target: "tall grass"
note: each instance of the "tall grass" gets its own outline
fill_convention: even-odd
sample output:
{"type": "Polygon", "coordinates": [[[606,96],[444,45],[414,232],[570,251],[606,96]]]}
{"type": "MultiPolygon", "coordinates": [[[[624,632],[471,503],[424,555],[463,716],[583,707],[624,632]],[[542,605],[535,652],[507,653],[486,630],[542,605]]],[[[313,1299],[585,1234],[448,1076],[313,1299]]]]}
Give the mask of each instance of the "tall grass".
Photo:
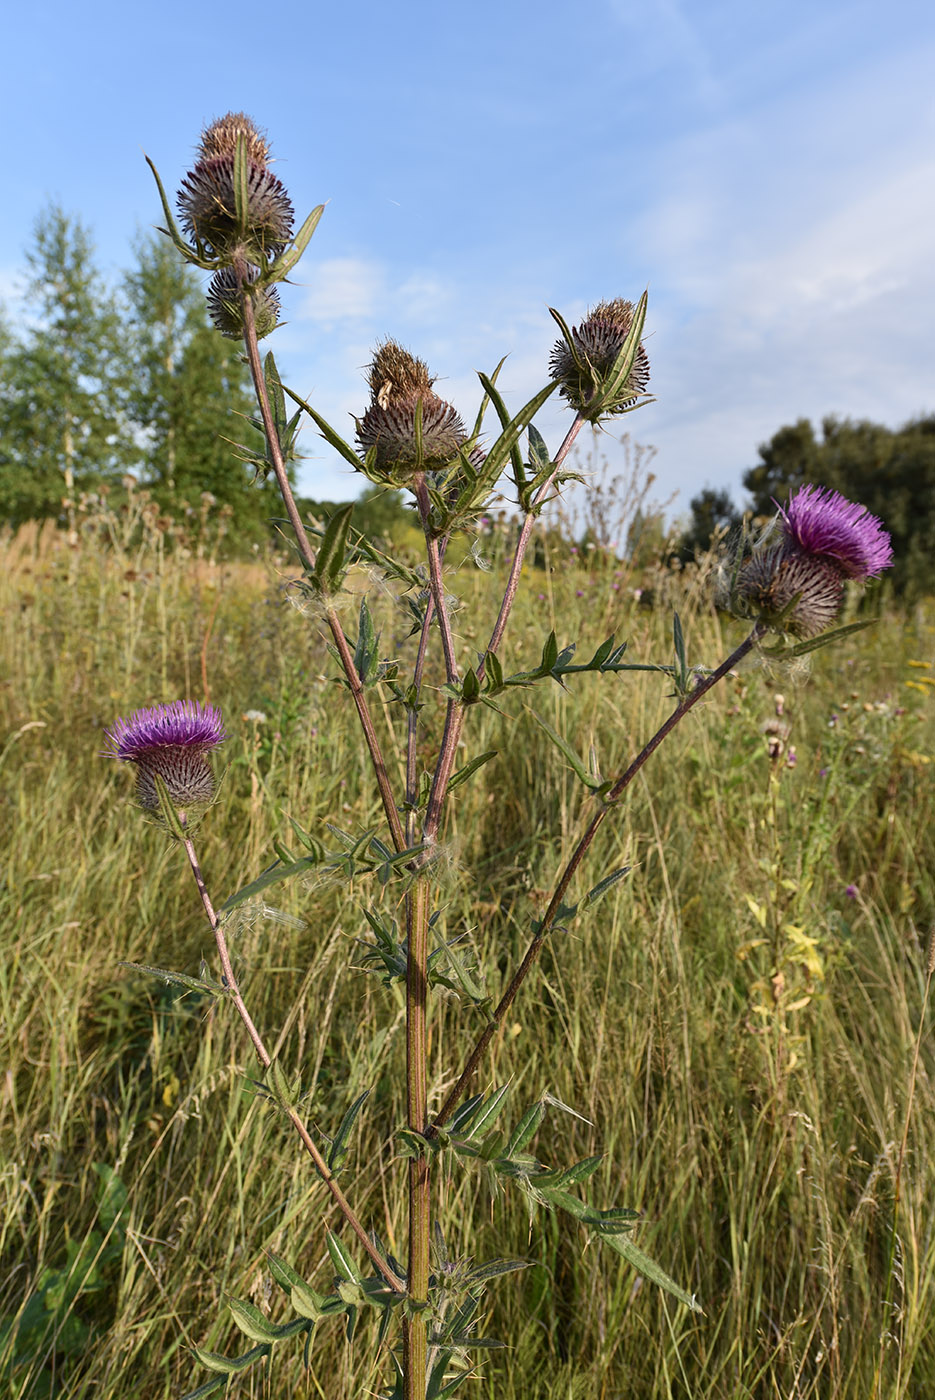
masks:
{"type": "MultiPolygon", "coordinates": [[[[587,1110],[589,1123],[555,1111],[538,1138],[538,1154],[560,1163],[604,1149],[596,1197],[644,1212],[638,1236],[669,1273],[700,1296],[706,1316],[690,1316],[597,1245],[580,1257],[569,1221],[542,1214],[530,1225],[524,1198],[502,1202],[494,1236],[483,1174],[439,1180],[439,1212],[453,1252],[530,1256],[536,1266],[498,1286],[488,1332],[513,1339],[509,1367],[487,1360],[477,1390],[498,1400],[693,1396],[692,1400],[935,1395],[935,1074],[925,1001],[927,945],[935,919],[934,612],[922,606],[816,655],[809,677],[751,665],[705,702],[646,769],[615,824],[601,831],[594,867],[631,862],[633,876],[564,933],[561,960],[549,956],[484,1070],[490,1085],[513,1075],[524,1103],[547,1093],[587,1110]],[[893,1206],[914,1046],[922,1038],[898,1202],[893,1206]],[[787,723],[797,762],[768,756],[768,722],[787,723]]],[[[67,543],[51,529],[22,531],[0,547],[3,654],[0,736],[4,854],[0,983],[4,1065],[0,1233],[0,1387],[12,1396],[171,1397],[203,1380],[185,1347],[236,1348],[222,1304],[230,1292],[276,1311],[263,1250],[281,1253],[308,1278],[327,1277],[323,1237],[329,1207],[282,1122],[253,1095],[249,1049],[228,1013],[120,968],[127,961],[196,971],[211,941],[179,854],[128,806],[127,773],[100,755],[103,725],[139,705],[191,695],[220,705],[230,732],[227,777],[200,839],[207,879],[219,897],[271,860],[271,835],[288,836],[289,814],[315,833],[327,819],[358,830],[380,820],[360,740],[337,700],[333,664],[313,622],[291,607],[283,561],[223,565],[165,555],[154,533],[142,545],[67,543]]],[[[320,885],[277,890],[276,902],[303,925],[254,915],[233,942],[254,1019],[318,1087],[310,1114],[326,1133],[362,1089],[372,1091],[346,1174],[362,1218],[403,1254],[403,1165],[388,1171],[386,1143],[404,1120],[402,994],[342,968],[373,890],[320,885]]],[[[570,851],[586,799],[519,701],[505,718],[472,711],[464,756],[497,747],[493,794],[478,780],[458,792],[448,829],[448,932],[466,931],[494,990],[514,962],[558,858],[570,851]],[[476,871],[477,887],[464,891],[461,868],[476,871]]],[[[629,660],[660,660],[669,645],[670,611],[643,607],[624,578],[554,560],[554,572],[532,572],[507,645],[507,659],[534,663],[548,629],[630,639],[629,660]]],[[[585,751],[593,740],[606,775],[619,770],[671,708],[664,676],[630,674],[600,688],[588,677],[535,703],[585,751]]],[[[306,1374],[300,1356],[278,1358],[270,1395],[367,1396],[381,1384],[336,1332],[320,1326],[306,1374]]],[[[687,581],[671,580],[694,663],[716,663],[733,634],[687,581]]],[[[467,1042],[462,1012],[445,1006],[431,1044],[432,1102],[440,1102],[467,1042]]],[[[385,631],[406,634],[406,620],[386,598],[379,606],[385,631]]],[[[458,583],[482,602],[486,576],[465,568],[458,583]]],[[[260,1395],[263,1381],[251,1372],[238,1394],[260,1395]]]]}

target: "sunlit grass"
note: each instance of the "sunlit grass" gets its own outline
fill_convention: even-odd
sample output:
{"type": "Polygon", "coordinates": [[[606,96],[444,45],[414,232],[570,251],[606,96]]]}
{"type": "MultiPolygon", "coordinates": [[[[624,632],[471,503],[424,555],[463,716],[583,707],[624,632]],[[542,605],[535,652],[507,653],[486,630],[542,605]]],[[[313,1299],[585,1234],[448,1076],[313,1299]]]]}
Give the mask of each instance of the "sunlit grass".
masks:
{"type": "MultiPolygon", "coordinates": [[[[582,892],[606,870],[629,863],[633,874],[591,912],[554,936],[484,1070],[487,1087],[513,1077],[515,1112],[548,1092],[591,1121],[551,1112],[536,1142],[538,1155],[557,1164],[604,1151],[593,1198],[643,1211],[638,1239],[706,1309],[689,1316],[562,1217],[529,1218],[524,1197],[489,1201],[485,1176],[438,1173],[438,1210],[451,1253],[528,1256],[536,1266],[495,1285],[487,1331],[510,1345],[485,1361],[477,1392],[502,1400],[644,1397],[914,1397],[934,1392],[935,1066],[924,1036],[902,1183],[895,1272],[886,1305],[896,1165],[935,910],[934,613],[920,607],[816,655],[809,676],[748,666],[696,711],[646,769],[616,821],[602,830],[582,892]],[[779,719],[798,761],[770,763],[764,724],[779,719]]],[[[176,1397],[206,1379],[187,1347],[246,1350],[223,1305],[231,1293],[288,1315],[263,1263],[270,1248],[314,1282],[328,1281],[322,1231],[335,1221],[284,1123],[252,1094],[253,1062],[231,1014],[118,966],[134,961],[196,973],[213,948],[184,861],[129,803],[133,776],[101,755],[103,726],[140,705],[189,696],[219,705],[229,728],[226,777],[198,840],[207,880],[219,900],[270,863],[272,835],[290,839],[289,816],[326,841],[326,820],[357,832],[381,821],[361,743],[316,624],[290,606],[286,564],[225,565],[66,547],[48,531],[4,542],[0,561],[4,669],[0,719],[3,857],[0,987],[4,1068],[0,1226],[4,1393],[16,1396],[176,1397]],[[102,1199],[100,1163],[127,1188],[127,1211],[115,1226],[102,1199]]],[[[446,934],[466,933],[494,992],[513,966],[586,806],[579,784],[523,709],[531,704],[612,776],[638,749],[670,707],[665,677],[640,672],[521,694],[502,719],[481,708],[466,728],[464,756],[497,747],[499,758],[453,796],[440,897],[446,934]]],[[[392,1138],[404,1118],[402,995],[359,971],[362,902],[397,899],[360,883],[277,887],[270,901],[305,924],[257,920],[233,944],[253,1018],[316,1088],[308,1116],[327,1134],[364,1087],[371,1095],[349,1161],[345,1186],[366,1223],[404,1254],[403,1175],[392,1138]]],[[[549,627],[586,650],[614,630],[635,662],[670,660],[670,609],[640,607],[625,578],[561,564],[551,575],[531,569],[504,655],[505,670],[536,662],[549,627]]],[[[386,1370],[323,1323],[315,1334],[309,1374],[286,1343],[274,1358],[269,1395],[352,1396],[377,1392],[386,1370]]],[[[450,1000],[437,1005],[430,1046],[431,1092],[439,1102],[470,1042],[473,1013],[450,1000]]],[[[714,665],[740,633],[674,581],[692,662],[714,665]]],[[[488,629],[489,579],[465,567],[451,581],[465,603],[455,622],[469,659],[488,629]]],[[[407,618],[378,596],[385,654],[404,642],[407,618]]],[[[399,736],[403,716],[387,704],[377,716],[399,736]]],[[[264,1394],[258,1370],[238,1393],[264,1394]]]]}

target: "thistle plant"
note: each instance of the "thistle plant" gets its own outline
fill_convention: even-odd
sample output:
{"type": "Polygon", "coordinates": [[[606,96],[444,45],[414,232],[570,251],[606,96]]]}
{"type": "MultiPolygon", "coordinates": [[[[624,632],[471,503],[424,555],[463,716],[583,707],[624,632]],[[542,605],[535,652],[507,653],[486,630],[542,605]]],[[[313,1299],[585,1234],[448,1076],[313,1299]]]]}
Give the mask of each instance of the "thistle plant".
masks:
{"type": "Polygon", "coordinates": [[[508,629],[532,532],[542,508],[575,479],[568,455],[585,422],[597,426],[648,404],[649,362],[642,342],[648,299],[600,301],[574,329],[554,310],[559,331],[546,384],[516,411],[506,405],[494,373],[479,375],[482,399],[472,422],[437,394],[429,366],[391,338],[376,346],[368,374],[369,395],[351,444],[311,404],[282,382],[272,353],[261,359],[257,342],[276,328],[279,290],[305,250],[323,211],[319,205],[295,234],[289,194],[269,168],[270,147],[249,118],[235,112],[208,126],[178,197],[180,228],[157,173],[167,234],[183,258],[211,273],[208,308],[221,333],[242,338],[256,391],[258,439],[242,450],[259,475],[274,473],[282,494],[298,572],[294,587],[309,618],[324,630],[363,735],[382,812],[381,826],[359,832],[330,827],[330,848],[292,819],[298,851],[276,841],[274,862],[221,902],[214,903],[195,848],[192,829],[211,804],[216,780],[209,756],[225,739],[220,712],[186,701],[138,711],[109,730],[110,752],[136,766],[138,804],[159,819],[186,855],[216,944],[219,974],[147,970],[234,1007],[262,1069],[261,1094],[293,1127],[334,1207],[324,1234],[334,1279],[326,1292],[300,1274],[293,1261],[269,1256],[269,1272],[286,1293],[294,1316],[277,1323],[247,1301],[231,1300],[233,1319],[253,1345],[236,1357],[196,1350],[210,1377],[188,1397],[213,1395],[291,1336],[309,1340],[316,1325],[343,1320],[350,1339],[362,1310],[376,1310],[392,1400],[425,1400],[450,1394],[471,1376],[473,1352],[493,1343],[481,1334],[487,1285],[530,1261],[468,1258],[467,1240],[445,1240],[438,1227],[437,1195],[443,1175],[482,1168],[497,1187],[522,1191],[531,1207],[562,1211],[689,1309],[700,1309],[693,1295],[633,1240],[636,1210],[602,1206],[587,1194],[599,1157],[558,1165],[541,1160],[533,1145],[551,1100],[511,1106],[512,1086],[484,1087],[485,1054],[534,970],[543,944],[628,876],[628,867],[585,871],[599,827],[617,817],[632,781],[685,715],[751,652],[799,656],[865,623],[834,628],[848,582],[876,577],[892,560],[881,522],[834,493],[803,487],[758,536],[742,535],[724,569],[722,597],[749,626],[730,654],[712,666],[690,663],[680,619],[673,618],[673,656],[668,662],[626,661],[627,644],[610,635],[588,659],[580,659],[573,641],[545,635],[539,656],[507,664],[508,629]],[[408,1230],[404,1250],[393,1251],[362,1216],[340,1182],[351,1133],[366,1104],[317,1105],[314,1128],[305,1111],[312,1091],[305,1067],[272,1055],[249,1010],[228,948],[227,927],[236,910],[280,882],[318,875],[345,880],[364,890],[365,962],[387,987],[404,984],[406,1010],[406,1123],[392,1124],[397,1189],[405,1162],[408,1230]],[[470,753],[472,713],[589,674],[616,686],[633,670],[656,672],[673,693],[673,711],[620,774],[604,778],[596,754],[584,762],[572,737],[538,721],[584,788],[582,828],[543,905],[528,908],[526,950],[494,999],[465,942],[445,928],[445,823],[452,793],[462,782],[482,782],[493,751],[470,753]],[[424,562],[415,568],[353,530],[353,505],[338,508],[321,526],[303,522],[288,477],[299,431],[307,419],[342,458],[368,479],[409,492],[424,538],[424,562]],[[445,560],[455,532],[470,531],[506,482],[518,512],[516,538],[488,620],[484,650],[466,657],[455,634],[445,560]],[[462,1064],[452,1065],[443,1102],[429,1102],[426,1046],[438,994],[455,994],[483,1029],[464,1032],[462,1064]],[[356,636],[347,633],[344,580],[351,569],[390,589],[412,625],[410,646],[385,657],[367,596],[359,605],[356,636]],[[561,445],[551,453],[533,418],[557,389],[574,415],[561,445]]]}

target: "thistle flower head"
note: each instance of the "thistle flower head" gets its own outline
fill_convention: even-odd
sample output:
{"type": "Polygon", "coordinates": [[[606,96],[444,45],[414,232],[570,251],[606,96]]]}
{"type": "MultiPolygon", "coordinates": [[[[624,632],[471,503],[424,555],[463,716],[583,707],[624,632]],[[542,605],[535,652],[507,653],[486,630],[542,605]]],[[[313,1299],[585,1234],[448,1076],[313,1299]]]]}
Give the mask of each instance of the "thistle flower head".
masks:
{"type": "Polygon", "coordinates": [[[374,448],[376,471],[386,479],[403,481],[417,470],[436,470],[450,464],[467,438],[463,422],[455,408],[437,395],[432,388],[434,377],[430,375],[427,365],[395,342],[388,340],[379,346],[368,370],[371,402],[362,418],[357,421],[357,441],[364,455],[374,448]]]}
{"type": "Polygon", "coordinates": [[[255,165],[267,165],[270,157],[270,147],[264,133],[260,132],[251,118],[242,112],[229,112],[206,127],[199,144],[199,155],[202,161],[235,154],[239,138],[243,138],[248,160],[255,165]]]}
{"type": "Polygon", "coordinates": [[[178,701],[135,711],[129,718],[120,717],[106,732],[109,755],[137,765],[137,797],[141,806],[150,811],[159,811],[159,795],[155,780],[158,775],[163,780],[174,805],[189,815],[199,815],[210,804],[215,792],[215,778],[206,755],[225,741],[226,735],[221,715],[215,707],[189,701],[178,701]]]}
{"type": "Polygon", "coordinates": [[[893,552],[889,536],[881,522],[863,506],[851,502],[833,490],[806,484],[792,495],[784,508],[779,508],[786,538],[805,554],[833,560],[842,573],[853,579],[864,579],[877,576],[892,564],[893,552]]]}
{"type": "Polygon", "coordinates": [[[633,302],[620,298],[597,303],[580,325],[572,328],[570,342],[564,338],[555,342],[550,360],[550,377],[560,383],[560,393],[574,409],[586,417],[596,418],[625,412],[635,404],[639,396],[645,393],[649,382],[649,360],[642,342],[638,346],[629,374],[607,404],[599,392],[622,349],[632,326],[635,309],[633,302]]]}
{"type": "MultiPolygon", "coordinates": [[[[226,267],[218,270],[212,278],[207,291],[207,310],[214,325],[225,337],[237,340],[242,338],[244,331],[244,319],[236,268],[226,267]]],[[[278,291],[273,285],[254,289],[251,294],[257,339],[262,339],[273,331],[278,323],[281,306],[278,291]]],[[[248,284],[254,283],[259,275],[259,269],[247,267],[248,284]]]]}
{"type": "Polygon", "coordinates": [[[184,232],[203,246],[211,255],[232,260],[237,257],[253,262],[280,254],[292,236],[295,210],[282,183],[262,162],[247,160],[246,203],[242,221],[238,216],[235,186],[235,155],[231,153],[203,158],[184,178],[176,200],[184,232]]]}
{"type": "Polygon", "coordinates": [[[772,528],[738,569],[733,601],[744,615],[756,615],[779,630],[806,639],[825,631],[839,615],[843,603],[845,581],[873,578],[892,563],[891,539],[880,521],[859,505],[826,488],[805,486],[791,496],[785,507],[779,507],[779,539],[772,528]]]}

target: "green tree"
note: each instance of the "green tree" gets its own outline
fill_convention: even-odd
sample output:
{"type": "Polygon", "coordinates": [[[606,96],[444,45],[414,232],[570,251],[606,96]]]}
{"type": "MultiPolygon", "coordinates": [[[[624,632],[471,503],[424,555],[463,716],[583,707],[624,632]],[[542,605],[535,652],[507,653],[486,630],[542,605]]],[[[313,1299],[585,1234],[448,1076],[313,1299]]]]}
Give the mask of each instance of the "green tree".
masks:
{"type": "Polygon", "coordinates": [[[124,279],[134,370],[126,402],[128,415],[137,427],[144,479],[166,510],[178,510],[184,501],[196,507],[205,491],[233,510],[231,536],[242,545],[263,537],[270,517],[279,513],[278,494],[271,486],[253,482],[253,471],[241,462],[231,441],[243,441],[258,449],[260,438],[243,419],[253,411],[249,374],[238,344],[224,339],[210,324],[197,274],[179,263],[169,242],[157,235],[137,243],[137,265],[124,279]]]}
{"type": "Polygon", "coordinates": [[[709,549],[716,534],[723,533],[741,522],[741,513],[735,505],[728,491],[706,487],[690,501],[691,520],[680,541],[680,554],[688,560],[709,549]]]}
{"type": "Polygon", "coordinates": [[[87,228],[54,205],[37,219],[33,244],[26,253],[30,275],[24,300],[33,326],[12,340],[0,362],[0,514],[15,523],[29,518],[59,515],[70,510],[76,493],[120,476],[132,458],[133,447],[120,413],[121,381],[126,369],[120,322],[112,297],[105,291],[93,259],[93,247],[87,228]]]}
{"type": "Polygon", "coordinates": [[[828,417],[823,420],[820,440],[806,419],[779,430],[769,442],[759,447],[760,463],[745,474],[743,483],[752,494],[755,513],[773,513],[775,500],[781,504],[792,490],[805,483],[827,486],[862,504],[882,520],[892,535],[895,557],[891,580],[895,590],[913,595],[933,589],[931,557],[935,526],[935,414],[910,421],[895,431],[871,422],[828,417]]]}

